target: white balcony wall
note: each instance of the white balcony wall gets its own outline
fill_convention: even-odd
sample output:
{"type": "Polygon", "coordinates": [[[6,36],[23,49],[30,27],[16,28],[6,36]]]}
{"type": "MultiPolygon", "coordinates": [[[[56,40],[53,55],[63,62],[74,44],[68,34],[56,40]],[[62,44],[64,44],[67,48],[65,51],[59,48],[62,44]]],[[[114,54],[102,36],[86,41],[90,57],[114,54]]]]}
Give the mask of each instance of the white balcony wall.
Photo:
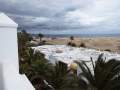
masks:
{"type": "Polygon", "coordinates": [[[17,32],[16,28],[2,27],[0,27],[0,62],[3,62],[7,64],[5,65],[9,64],[7,65],[12,64],[17,70],[18,71],[19,70],[18,61],[18,52],[17,37],[17,32]]]}
{"type": "Polygon", "coordinates": [[[17,35],[17,30],[18,24],[17,24],[9,18],[9,17],[2,13],[0,13],[0,90],[35,90],[34,88],[30,82],[25,75],[20,75],[19,72],[19,67],[18,56],[18,52],[17,35]]]}

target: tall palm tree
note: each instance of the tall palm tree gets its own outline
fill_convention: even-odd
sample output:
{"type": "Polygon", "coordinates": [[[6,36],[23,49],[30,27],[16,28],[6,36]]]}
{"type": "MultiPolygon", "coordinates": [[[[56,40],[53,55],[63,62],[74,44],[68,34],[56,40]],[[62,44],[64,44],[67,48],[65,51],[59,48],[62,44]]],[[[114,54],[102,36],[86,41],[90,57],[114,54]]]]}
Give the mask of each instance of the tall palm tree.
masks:
{"type": "Polygon", "coordinates": [[[93,69],[91,71],[91,67],[90,67],[84,62],[81,63],[77,62],[82,71],[82,73],[80,73],[79,77],[80,81],[81,81],[83,82],[79,84],[87,87],[88,87],[88,90],[120,90],[120,61],[113,59],[107,61],[104,59],[103,58],[103,54],[101,54],[96,62],[93,62],[93,60],[91,60],[92,65],[93,69]]]}
{"type": "Polygon", "coordinates": [[[71,44],[74,39],[74,36],[70,36],[71,44]]]}
{"type": "Polygon", "coordinates": [[[38,36],[40,40],[41,43],[42,39],[44,36],[43,34],[39,33],[38,36]]]}

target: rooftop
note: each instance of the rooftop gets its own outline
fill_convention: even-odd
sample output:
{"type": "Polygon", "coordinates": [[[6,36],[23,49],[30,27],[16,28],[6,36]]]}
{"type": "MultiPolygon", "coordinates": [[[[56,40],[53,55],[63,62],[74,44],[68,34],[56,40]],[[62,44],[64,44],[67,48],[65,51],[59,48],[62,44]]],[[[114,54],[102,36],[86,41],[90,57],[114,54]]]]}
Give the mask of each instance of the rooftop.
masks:
{"type": "Polygon", "coordinates": [[[98,51],[94,49],[83,48],[71,47],[64,45],[42,45],[44,46],[32,47],[36,50],[39,51],[44,54],[45,54],[45,57],[53,63],[55,63],[55,61],[61,61],[65,63],[70,64],[76,60],[79,61],[90,61],[90,60],[92,56],[93,60],[97,60],[98,56],[103,53],[107,60],[108,59],[113,59],[113,58],[115,59],[120,60],[120,54],[107,52],[108,51],[98,51]]]}
{"type": "Polygon", "coordinates": [[[19,25],[16,23],[6,15],[4,13],[0,13],[0,26],[3,27],[17,27],[19,25]]]}

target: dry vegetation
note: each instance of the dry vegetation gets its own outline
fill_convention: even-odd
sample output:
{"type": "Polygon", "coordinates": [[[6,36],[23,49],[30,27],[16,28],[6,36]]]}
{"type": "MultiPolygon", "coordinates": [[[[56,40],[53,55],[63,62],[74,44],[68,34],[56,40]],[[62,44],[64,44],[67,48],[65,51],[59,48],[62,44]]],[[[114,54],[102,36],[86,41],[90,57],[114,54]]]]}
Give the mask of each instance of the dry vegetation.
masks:
{"type": "MultiPolygon", "coordinates": [[[[99,37],[95,38],[74,38],[74,40],[72,42],[76,44],[78,46],[80,46],[82,42],[83,43],[85,44],[87,48],[92,48],[96,49],[100,50],[98,49],[103,50],[109,50],[113,52],[117,52],[120,53],[120,38],[110,37],[99,37]]],[[[61,44],[59,45],[64,44],[69,44],[67,43],[71,41],[70,38],[52,38],[54,39],[48,38],[44,38],[42,39],[47,41],[45,42],[48,44],[61,44]]]]}

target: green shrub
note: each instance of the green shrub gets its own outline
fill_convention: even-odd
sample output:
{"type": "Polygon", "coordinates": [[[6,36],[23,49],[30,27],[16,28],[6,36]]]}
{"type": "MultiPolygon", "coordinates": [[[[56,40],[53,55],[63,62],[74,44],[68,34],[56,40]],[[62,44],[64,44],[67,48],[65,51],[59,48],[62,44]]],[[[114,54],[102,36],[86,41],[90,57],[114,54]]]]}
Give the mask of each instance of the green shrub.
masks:
{"type": "Polygon", "coordinates": [[[71,44],[72,47],[76,47],[76,44],[74,43],[71,44]]]}
{"type": "Polygon", "coordinates": [[[75,43],[69,42],[66,44],[69,46],[76,47],[77,45],[75,43]]]}
{"type": "Polygon", "coordinates": [[[68,46],[72,46],[70,45],[73,43],[69,42],[67,44],[68,46]]]}
{"type": "Polygon", "coordinates": [[[112,52],[110,51],[112,50],[108,49],[103,50],[105,51],[112,52]]]}
{"type": "Polygon", "coordinates": [[[81,43],[79,46],[79,47],[83,47],[86,48],[86,47],[85,43],[81,43]]]}

